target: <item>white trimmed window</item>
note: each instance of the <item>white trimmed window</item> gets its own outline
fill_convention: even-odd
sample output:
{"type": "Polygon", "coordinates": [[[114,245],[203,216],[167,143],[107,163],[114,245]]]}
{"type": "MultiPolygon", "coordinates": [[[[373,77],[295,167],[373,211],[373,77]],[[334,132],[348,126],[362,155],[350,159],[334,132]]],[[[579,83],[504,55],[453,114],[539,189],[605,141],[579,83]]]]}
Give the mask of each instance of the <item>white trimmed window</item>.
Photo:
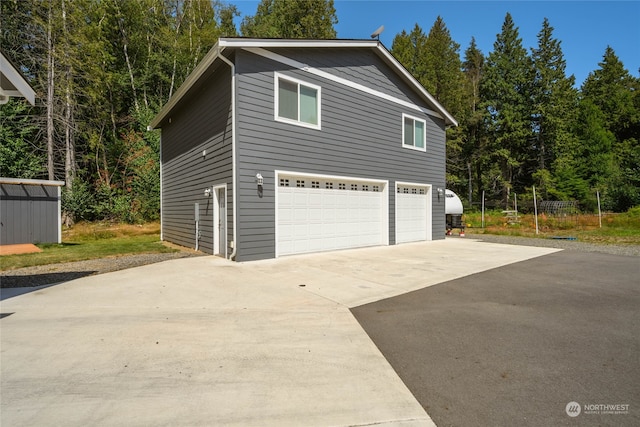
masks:
{"type": "Polygon", "coordinates": [[[426,151],[426,121],[422,119],[404,114],[403,115],[403,147],[421,151],[426,151]]]}
{"type": "Polygon", "coordinates": [[[299,125],[309,127],[316,129],[320,129],[321,119],[320,109],[321,101],[321,87],[275,73],[275,120],[299,125]]]}

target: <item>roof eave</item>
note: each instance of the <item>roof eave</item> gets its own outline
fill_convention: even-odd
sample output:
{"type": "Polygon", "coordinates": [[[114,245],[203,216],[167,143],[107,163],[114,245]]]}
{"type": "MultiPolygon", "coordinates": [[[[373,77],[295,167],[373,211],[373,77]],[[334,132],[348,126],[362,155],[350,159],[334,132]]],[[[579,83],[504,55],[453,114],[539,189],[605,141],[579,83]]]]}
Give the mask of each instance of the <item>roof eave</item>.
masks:
{"type": "Polygon", "coordinates": [[[377,40],[334,39],[322,40],[298,39],[263,39],[241,38],[221,38],[218,43],[223,47],[238,48],[296,48],[301,47],[310,48],[345,47],[377,47],[377,40]]]}
{"type": "Polygon", "coordinates": [[[9,96],[20,96],[25,98],[33,107],[35,104],[35,92],[33,89],[13,64],[7,59],[1,51],[0,54],[0,73],[7,78],[7,79],[16,89],[16,91],[10,90],[6,90],[0,87],[0,93],[3,93],[9,96]]]}
{"type": "Polygon", "coordinates": [[[435,111],[441,114],[447,126],[459,126],[458,122],[417,80],[381,43],[378,43],[377,48],[379,53],[395,68],[399,70],[404,79],[409,83],[431,104],[435,111]]]}

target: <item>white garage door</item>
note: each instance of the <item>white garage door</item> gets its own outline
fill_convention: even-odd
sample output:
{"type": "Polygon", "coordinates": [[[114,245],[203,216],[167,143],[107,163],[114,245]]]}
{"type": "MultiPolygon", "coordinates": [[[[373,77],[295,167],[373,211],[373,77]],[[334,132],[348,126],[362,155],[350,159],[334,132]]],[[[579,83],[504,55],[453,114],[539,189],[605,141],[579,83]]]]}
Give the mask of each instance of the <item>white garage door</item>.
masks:
{"type": "Polygon", "coordinates": [[[396,183],[396,243],[404,243],[409,242],[431,240],[430,211],[429,207],[430,195],[430,186],[414,184],[406,184],[396,183]]]}
{"type": "Polygon", "coordinates": [[[324,177],[277,174],[277,210],[276,221],[277,255],[285,255],[388,244],[387,181],[368,181],[336,177],[324,177]]]}

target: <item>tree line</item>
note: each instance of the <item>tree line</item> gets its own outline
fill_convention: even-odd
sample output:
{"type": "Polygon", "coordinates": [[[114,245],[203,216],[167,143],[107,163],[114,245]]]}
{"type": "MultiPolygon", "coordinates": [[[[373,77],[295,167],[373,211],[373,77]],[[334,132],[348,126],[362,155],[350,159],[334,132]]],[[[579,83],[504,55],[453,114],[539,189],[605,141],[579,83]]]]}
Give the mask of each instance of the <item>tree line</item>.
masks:
{"type": "MultiPolygon", "coordinates": [[[[0,1],[0,48],[17,64],[38,95],[35,108],[16,98],[0,107],[0,176],[65,180],[63,208],[67,225],[77,220],[115,219],[134,223],[159,218],[159,133],[146,131],[146,126],[220,37],[231,36],[335,39],[338,19],[332,0],[261,0],[254,15],[243,17],[238,29],[234,21],[240,15],[235,5],[215,0],[40,0],[36,1],[4,0],[0,1]]],[[[504,203],[512,192],[523,193],[534,184],[546,200],[578,200],[587,208],[594,203],[595,189],[601,193],[607,209],[621,211],[640,203],[640,81],[626,70],[611,48],[607,48],[598,67],[577,90],[573,76],[566,76],[561,45],[547,19],[543,22],[536,47],[526,50],[509,13],[491,51],[485,56],[472,39],[463,56],[440,16],[426,35],[418,24],[409,32],[403,31],[394,38],[391,52],[461,124],[447,130],[447,185],[473,203],[478,200],[482,191],[498,203],[504,203]]]]}
{"type": "Polygon", "coordinates": [[[607,47],[597,69],[591,72],[579,89],[575,89],[575,77],[566,75],[566,64],[559,40],[554,37],[552,25],[545,18],[537,35],[537,46],[525,49],[512,16],[508,13],[493,45],[493,50],[486,55],[479,50],[473,38],[461,59],[460,45],[453,40],[442,18],[436,19],[427,35],[418,24],[408,33],[404,31],[395,37],[390,51],[459,121],[461,126],[447,130],[447,186],[466,197],[469,204],[479,201],[483,192],[498,205],[505,206],[512,192],[531,198],[531,186],[546,200],[577,200],[585,210],[592,210],[596,202],[596,192],[601,193],[606,210],[623,211],[640,203],[640,80],[628,72],[611,47],[607,47]]]}

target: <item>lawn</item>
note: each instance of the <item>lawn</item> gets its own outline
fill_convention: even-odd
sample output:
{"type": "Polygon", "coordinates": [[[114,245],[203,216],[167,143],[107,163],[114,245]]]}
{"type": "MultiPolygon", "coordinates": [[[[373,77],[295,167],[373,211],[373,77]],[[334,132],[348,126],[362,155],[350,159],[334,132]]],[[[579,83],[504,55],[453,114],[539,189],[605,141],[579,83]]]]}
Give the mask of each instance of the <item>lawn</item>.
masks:
{"type": "MultiPolygon", "coordinates": [[[[160,229],[159,222],[140,225],[101,223],[80,223],[69,229],[63,230],[63,244],[38,244],[43,252],[19,255],[8,255],[0,257],[0,271],[32,266],[84,260],[131,254],[152,253],[168,253],[178,251],[159,240],[160,229]]],[[[535,231],[535,217],[531,215],[521,215],[517,223],[509,224],[501,211],[485,212],[485,227],[482,229],[482,221],[480,212],[472,212],[464,214],[463,219],[467,226],[467,234],[491,234],[546,238],[574,238],[579,241],[602,244],[621,244],[640,245],[640,206],[622,214],[607,214],[603,216],[600,229],[598,215],[577,215],[566,217],[538,215],[539,235],[535,231]]]]}
{"type": "Polygon", "coordinates": [[[640,245],[640,208],[636,207],[625,213],[615,214],[603,214],[601,228],[598,216],[590,214],[582,214],[563,216],[538,215],[538,224],[539,234],[536,234],[535,223],[535,216],[531,214],[520,215],[518,223],[509,223],[501,211],[493,211],[485,212],[485,227],[482,228],[481,212],[473,212],[464,214],[463,219],[467,226],[466,233],[475,234],[490,234],[545,238],[574,238],[579,241],[602,244],[640,245]]]}
{"type": "Polygon", "coordinates": [[[80,223],[62,232],[62,244],[37,244],[42,252],[29,254],[15,255],[8,255],[0,257],[0,271],[32,266],[85,260],[130,254],[153,253],[166,253],[178,251],[160,242],[159,236],[160,230],[159,223],[151,223],[140,225],[101,223],[80,223]]]}

